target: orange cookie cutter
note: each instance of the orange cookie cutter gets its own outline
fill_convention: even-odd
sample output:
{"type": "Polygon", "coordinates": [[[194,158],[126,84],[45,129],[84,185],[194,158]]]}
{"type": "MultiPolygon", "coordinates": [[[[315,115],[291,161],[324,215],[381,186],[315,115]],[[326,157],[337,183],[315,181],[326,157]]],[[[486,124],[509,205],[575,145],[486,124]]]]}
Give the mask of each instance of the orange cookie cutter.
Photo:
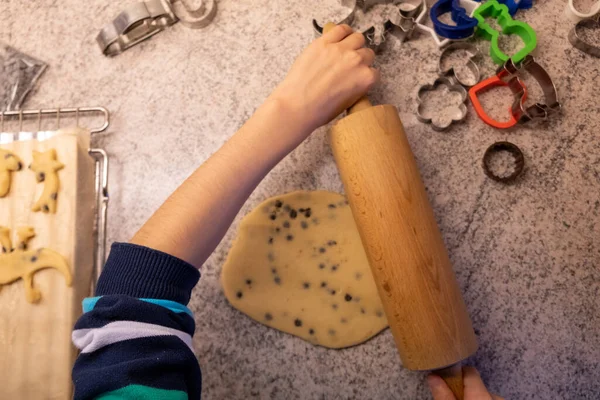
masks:
{"type": "Polygon", "coordinates": [[[509,107],[510,120],[506,121],[499,121],[495,120],[488,115],[481,104],[477,93],[493,89],[494,87],[507,86],[511,89],[515,97],[513,104],[517,104],[524,105],[528,94],[527,89],[522,80],[517,77],[513,77],[507,82],[495,75],[491,77],[473,86],[469,91],[469,97],[478,116],[488,125],[500,129],[507,129],[515,126],[518,122],[513,113],[513,106],[509,107]]]}

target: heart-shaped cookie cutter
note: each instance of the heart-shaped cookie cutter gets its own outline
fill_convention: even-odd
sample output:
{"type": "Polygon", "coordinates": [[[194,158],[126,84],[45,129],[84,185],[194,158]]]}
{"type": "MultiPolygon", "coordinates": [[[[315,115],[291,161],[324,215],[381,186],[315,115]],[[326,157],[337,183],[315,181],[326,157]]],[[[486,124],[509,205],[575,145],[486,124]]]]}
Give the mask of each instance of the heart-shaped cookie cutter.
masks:
{"type": "Polygon", "coordinates": [[[489,0],[474,11],[474,16],[478,21],[478,28],[476,33],[491,42],[490,49],[490,55],[496,64],[502,64],[506,62],[511,58],[516,62],[520,62],[537,47],[537,37],[535,32],[531,26],[521,21],[513,20],[506,5],[498,3],[498,0],[489,0]],[[499,48],[499,39],[500,33],[485,22],[485,18],[494,18],[502,29],[502,34],[515,34],[519,36],[524,43],[524,47],[512,56],[506,54],[499,48]]]}
{"type": "MultiPolygon", "coordinates": [[[[508,82],[510,87],[511,82],[516,78],[518,79],[518,73],[523,70],[527,71],[539,84],[543,92],[545,103],[536,103],[526,108],[523,101],[514,101],[512,109],[512,113],[520,125],[535,120],[545,120],[551,114],[560,110],[561,105],[558,99],[558,94],[552,79],[546,70],[539,64],[535,60],[533,56],[529,55],[521,62],[517,63],[510,59],[501,67],[497,71],[497,77],[508,82]]],[[[521,84],[525,92],[525,86],[521,84]]]]}
{"type": "Polygon", "coordinates": [[[449,128],[453,123],[462,121],[466,118],[467,112],[467,108],[465,103],[467,99],[467,92],[465,88],[451,78],[443,77],[438,77],[433,84],[426,84],[421,86],[418,90],[416,99],[418,104],[416,114],[418,120],[424,123],[431,124],[432,128],[437,131],[443,131],[449,128]],[[446,86],[450,92],[455,92],[460,94],[461,98],[461,102],[457,106],[460,113],[457,118],[453,117],[449,118],[447,123],[439,124],[434,123],[432,118],[426,117],[423,115],[424,103],[423,105],[422,95],[426,92],[435,90],[441,86],[446,86]]]}
{"type": "Polygon", "coordinates": [[[576,48],[582,51],[595,57],[600,57],[600,45],[594,45],[590,44],[584,39],[580,35],[580,30],[585,29],[600,29],[600,14],[596,18],[592,18],[584,19],[578,22],[570,31],[568,37],[570,43],[576,48]]]}
{"type": "Polygon", "coordinates": [[[469,43],[463,42],[455,42],[444,48],[440,55],[438,63],[438,71],[441,76],[449,76],[462,85],[466,87],[470,87],[479,82],[481,78],[481,75],[479,67],[475,60],[480,58],[481,54],[476,47],[469,43]],[[470,83],[463,80],[458,75],[454,67],[443,68],[444,60],[451,54],[460,50],[464,50],[467,56],[467,61],[466,65],[472,73],[475,78],[475,83],[470,83]]]}
{"type": "Polygon", "coordinates": [[[435,32],[442,37],[452,39],[465,39],[470,37],[474,34],[476,26],[478,25],[478,20],[472,17],[473,13],[481,4],[471,0],[439,0],[430,8],[430,18],[433,24],[435,32]],[[451,17],[456,25],[449,25],[440,21],[439,16],[451,12],[451,17]]]}
{"type": "Polygon", "coordinates": [[[588,12],[582,12],[577,10],[574,5],[574,0],[568,0],[567,7],[566,5],[565,13],[568,19],[575,23],[576,23],[584,19],[593,18],[600,13],[600,0],[593,5],[588,12]]]}
{"type": "Polygon", "coordinates": [[[470,89],[468,94],[475,111],[482,121],[488,125],[498,129],[507,129],[517,125],[518,121],[513,112],[516,102],[523,106],[527,98],[527,90],[523,82],[517,77],[507,82],[495,75],[477,84],[470,89]],[[510,118],[506,121],[498,121],[489,116],[479,101],[478,94],[481,92],[487,91],[500,86],[505,87],[509,87],[513,93],[514,97],[514,101],[511,107],[508,108],[510,118]]]}

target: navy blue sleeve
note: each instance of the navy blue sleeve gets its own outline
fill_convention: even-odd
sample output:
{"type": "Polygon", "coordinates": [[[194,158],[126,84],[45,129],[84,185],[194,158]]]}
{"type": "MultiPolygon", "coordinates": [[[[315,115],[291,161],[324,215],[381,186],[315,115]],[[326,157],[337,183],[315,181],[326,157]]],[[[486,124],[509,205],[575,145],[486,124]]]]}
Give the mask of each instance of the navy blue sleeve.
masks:
{"type": "Polygon", "coordinates": [[[98,281],[95,297],[85,299],[83,303],[84,313],[75,325],[72,337],[74,344],[82,351],[75,363],[72,374],[75,390],[74,399],[110,399],[159,398],[164,400],[199,399],[201,392],[201,372],[196,358],[193,352],[192,341],[195,325],[191,311],[187,307],[191,293],[200,276],[198,270],[182,260],[162,252],[131,244],[117,243],[112,246],[109,258],[98,281]]]}

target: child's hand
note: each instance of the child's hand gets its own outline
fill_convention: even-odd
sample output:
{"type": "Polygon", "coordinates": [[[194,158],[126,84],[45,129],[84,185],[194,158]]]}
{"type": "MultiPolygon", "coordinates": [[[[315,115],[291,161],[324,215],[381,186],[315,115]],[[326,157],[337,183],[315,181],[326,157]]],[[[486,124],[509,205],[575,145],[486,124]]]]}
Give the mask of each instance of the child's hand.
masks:
{"type": "Polygon", "coordinates": [[[327,123],[353,104],[367,92],[379,79],[379,72],[370,66],[374,63],[375,54],[372,50],[364,47],[365,39],[361,33],[356,33],[347,25],[338,25],[311,43],[295,61],[287,76],[272,95],[283,101],[285,107],[293,113],[292,121],[306,124],[307,136],[315,129],[327,123]]]}
{"type": "MultiPolygon", "coordinates": [[[[464,393],[464,400],[503,400],[502,397],[489,393],[484,384],[477,370],[472,367],[463,367],[464,393]]],[[[457,400],[450,389],[441,377],[433,374],[426,377],[433,396],[434,400],[457,400]]]]}

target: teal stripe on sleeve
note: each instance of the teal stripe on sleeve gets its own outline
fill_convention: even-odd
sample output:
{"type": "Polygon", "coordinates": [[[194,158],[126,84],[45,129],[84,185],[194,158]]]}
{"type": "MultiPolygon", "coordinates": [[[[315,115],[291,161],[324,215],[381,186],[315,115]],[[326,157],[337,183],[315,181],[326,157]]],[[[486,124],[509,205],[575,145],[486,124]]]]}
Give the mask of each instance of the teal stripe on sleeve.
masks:
{"type": "MultiPolygon", "coordinates": [[[[189,308],[177,302],[168,300],[145,298],[140,298],[139,300],[161,306],[173,312],[178,313],[186,313],[192,317],[193,317],[193,314],[189,308]]],[[[97,303],[102,296],[95,297],[85,298],[82,303],[83,308],[83,312],[86,313],[94,309],[97,303]]]]}
{"type": "Polygon", "coordinates": [[[188,394],[179,390],[170,390],[155,388],[147,386],[132,384],[113,391],[105,393],[97,397],[96,400],[145,400],[149,399],[156,400],[188,400],[188,394]]]}

